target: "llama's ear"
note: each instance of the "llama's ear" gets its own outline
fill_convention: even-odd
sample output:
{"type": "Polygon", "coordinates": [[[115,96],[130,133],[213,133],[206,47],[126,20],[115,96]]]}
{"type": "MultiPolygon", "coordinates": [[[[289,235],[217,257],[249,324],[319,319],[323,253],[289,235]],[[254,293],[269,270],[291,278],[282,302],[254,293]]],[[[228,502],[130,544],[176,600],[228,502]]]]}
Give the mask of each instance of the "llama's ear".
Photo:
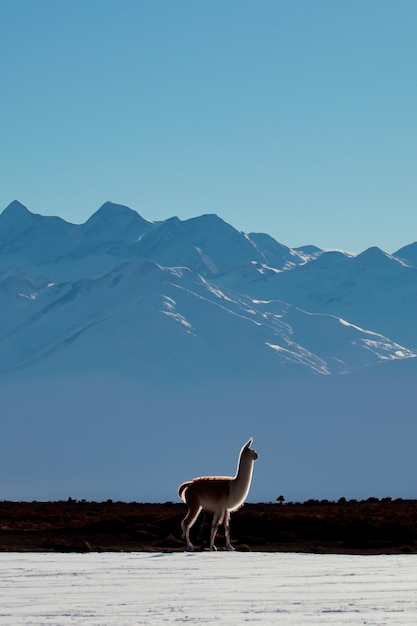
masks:
{"type": "Polygon", "coordinates": [[[253,437],[251,438],[250,439],[245,446],[245,448],[249,448],[253,442],[253,437]]]}

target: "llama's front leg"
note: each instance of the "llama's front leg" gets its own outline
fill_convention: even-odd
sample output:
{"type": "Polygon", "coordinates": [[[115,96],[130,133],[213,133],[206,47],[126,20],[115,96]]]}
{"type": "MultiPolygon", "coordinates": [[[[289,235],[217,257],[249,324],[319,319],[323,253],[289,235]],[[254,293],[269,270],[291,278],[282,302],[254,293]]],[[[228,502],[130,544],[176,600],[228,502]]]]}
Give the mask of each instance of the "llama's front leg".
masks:
{"type": "Polygon", "coordinates": [[[226,510],[224,518],[225,537],[226,541],[226,549],[230,551],[234,551],[235,550],[230,541],[230,511],[226,510]]]}
{"type": "Polygon", "coordinates": [[[216,551],[217,549],[215,545],[215,539],[219,525],[222,523],[223,515],[223,511],[219,511],[221,512],[215,512],[213,516],[211,531],[210,544],[210,550],[212,551],[216,551]]]}

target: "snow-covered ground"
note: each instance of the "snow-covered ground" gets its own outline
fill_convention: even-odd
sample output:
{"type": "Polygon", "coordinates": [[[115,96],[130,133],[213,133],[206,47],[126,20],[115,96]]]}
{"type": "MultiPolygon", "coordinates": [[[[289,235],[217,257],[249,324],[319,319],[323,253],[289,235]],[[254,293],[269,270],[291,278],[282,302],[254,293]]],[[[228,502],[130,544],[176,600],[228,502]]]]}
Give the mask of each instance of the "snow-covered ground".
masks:
{"type": "Polygon", "coordinates": [[[302,625],[321,624],[413,625],[417,614],[417,557],[412,555],[366,556],[253,553],[159,553],[109,554],[0,554],[0,624],[5,626],[34,625],[65,626],[69,624],[92,626],[129,626],[190,623],[194,624],[233,625],[251,623],[263,625],[280,624],[302,625]]]}

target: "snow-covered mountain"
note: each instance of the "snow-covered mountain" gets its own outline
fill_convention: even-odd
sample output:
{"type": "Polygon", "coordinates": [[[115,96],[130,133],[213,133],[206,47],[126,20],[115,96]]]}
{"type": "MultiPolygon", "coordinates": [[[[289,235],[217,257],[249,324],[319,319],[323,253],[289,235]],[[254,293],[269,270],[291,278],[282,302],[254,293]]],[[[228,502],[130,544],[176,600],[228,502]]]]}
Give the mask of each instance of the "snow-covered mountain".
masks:
{"type": "Polygon", "coordinates": [[[385,360],[414,357],[417,344],[411,323],[406,329],[404,300],[409,299],[417,269],[374,248],[356,257],[343,253],[316,252],[312,255],[289,249],[265,234],[244,235],[213,214],[182,221],[175,217],[159,223],[149,222],[127,207],[106,203],[83,225],[72,225],[58,218],[34,215],[16,201],[0,215],[0,295],[3,311],[0,335],[0,374],[5,375],[25,368],[35,372],[110,371],[135,373],[138,377],[155,380],[196,376],[282,376],[284,371],[303,368],[316,373],[344,373],[385,360]],[[401,331],[396,328],[401,317],[401,331]]]}
{"type": "Polygon", "coordinates": [[[270,273],[254,280],[237,279],[232,285],[228,280],[228,285],[244,291],[254,297],[268,299],[278,296],[284,300],[313,313],[318,313],[335,315],[363,328],[371,329],[413,349],[417,348],[417,327],[415,323],[417,311],[417,266],[406,260],[386,253],[375,247],[369,249],[358,255],[352,255],[340,252],[323,252],[310,262],[296,267],[290,272],[270,273]]]}
{"type": "Polygon", "coordinates": [[[254,499],[269,499],[289,485],[294,497],[358,496],[352,486],[382,495],[407,495],[407,481],[400,485],[401,476],[417,471],[412,443],[417,435],[409,407],[415,403],[417,276],[415,243],[391,255],[373,247],[357,256],[339,251],[323,251],[311,244],[292,250],[266,234],[241,233],[214,214],[182,221],[175,217],[161,222],[148,221],[129,208],[107,202],[83,224],[70,224],[59,218],[35,215],[16,200],[0,214],[0,396],[3,413],[3,448],[0,458],[4,497],[115,497],[157,500],[175,498],[175,484],[189,477],[189,472],[212,473],[211,458],[221,462],[217,473],[233,473],[237,449],[252,434],[265,459],[255,470],[254,499]],[[388,445],[397,464],[395,470],[385,464],[388,445]],[[172,442],[182,442],[180,455],[172,442]]]}

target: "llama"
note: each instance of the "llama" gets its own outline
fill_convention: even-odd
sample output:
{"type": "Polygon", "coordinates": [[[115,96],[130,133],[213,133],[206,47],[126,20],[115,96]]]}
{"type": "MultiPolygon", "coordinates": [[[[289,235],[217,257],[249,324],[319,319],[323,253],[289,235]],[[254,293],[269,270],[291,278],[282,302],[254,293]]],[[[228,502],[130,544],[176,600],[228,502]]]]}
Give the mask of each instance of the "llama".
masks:
{"type": "Polygon", "coordinates": [[[188,513],[181,523],[183,534],[181,538],[185,539],[188,551],[193,551],[194,547],[190,540],[190,530],[202,509],[209,512],[213,513],[210,542],[210,550],[217,550],[214,543],[218,527],[223,524],[225,531],[226,546],[227,550],[234,550],[230,540],[230,514],[242,506],[249,492],[252,477],[254,461],[259,457],[256,451],[250,447],[253,441],[252,437],[241,449],[238,462],[237,471],[235,477],[225,476],[217,476],[199,477],[180,485],[178,492],[179,497],[188,505],[188,513]]]}

